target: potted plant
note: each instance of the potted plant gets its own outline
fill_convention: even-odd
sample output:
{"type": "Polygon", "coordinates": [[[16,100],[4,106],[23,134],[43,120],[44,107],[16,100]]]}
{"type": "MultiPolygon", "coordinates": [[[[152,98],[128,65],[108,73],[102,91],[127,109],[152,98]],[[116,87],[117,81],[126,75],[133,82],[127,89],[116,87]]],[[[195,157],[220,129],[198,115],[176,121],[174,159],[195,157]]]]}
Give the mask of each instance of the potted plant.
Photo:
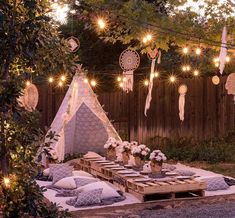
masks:
{"type": "Polygon", "coordinates": [[[150,165],[152,173],[155,174],[161,173],[163,162],[167,160],[167,159],[164,153],[163,153],[159,150],[154,150],[150,155],[150,165]]]}
{"type": "Polygon", "coordinates": [[[129,160],[129,156],[131,152],[131,144],[129,142],[125,141],[122,143],[121,154],[122,152],[122,158],[123,164],[128,164],[129,160]]]}
{"type": "Polygon", "coordinates": [[[107,158],[108,160],[112,160],[112,161],[116,160],[116,149],[119,144],[115,138],[110,137],[106,143],[105,142],[104,148],[107,149],[107,158]]]}
{"type": "Polygon", "coordinates": [[[135,159],[135,166],[139,168],[143,167],[144,163],[144,161],[149,153],[150,153],[150,150],[146,145],[142,144],[137,146],[131,149],[133,150],[131,152],[135,159]]]}

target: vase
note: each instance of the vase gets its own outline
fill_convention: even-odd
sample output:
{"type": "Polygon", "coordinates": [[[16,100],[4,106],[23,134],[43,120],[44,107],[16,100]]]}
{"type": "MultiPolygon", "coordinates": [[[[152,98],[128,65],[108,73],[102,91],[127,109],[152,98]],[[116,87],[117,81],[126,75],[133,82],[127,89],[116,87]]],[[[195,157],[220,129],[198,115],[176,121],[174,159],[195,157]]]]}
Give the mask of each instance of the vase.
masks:
{"type": "Polygon", "coordinates": [[[108,149],[107,152],[107,159],[111,161],[115,161],[116,159],[116,152],[115,148],[111,148],[113,149],[108,149]]]}
{"type": "Polygon", "coordinates": [[[152,162],[150,162],[151,172],[154,174],[161,174],[162,167],[162,163],[158,163],[150,161],[152,162]]]}
{"type": "Polygon", "coordinates": [[[142,168],[144,165],[144,159],[143,161],[140,157],[136,156],[138,157],[135,157],[135,166],[138,168],[142,168]]]}
{"type": "Polygon", "coordinates": [[[124,165],[127,165],[129,161],[129,156],[128,152],[123,152],[122,155],[122,160],[124,165]]]}

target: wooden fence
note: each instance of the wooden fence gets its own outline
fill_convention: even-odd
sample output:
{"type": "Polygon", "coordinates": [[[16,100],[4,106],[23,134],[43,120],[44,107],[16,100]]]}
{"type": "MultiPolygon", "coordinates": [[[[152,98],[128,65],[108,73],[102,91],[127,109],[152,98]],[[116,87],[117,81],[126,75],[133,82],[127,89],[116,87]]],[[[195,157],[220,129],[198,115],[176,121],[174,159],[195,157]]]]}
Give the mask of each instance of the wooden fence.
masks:
{"type": "MultiPolygon", "coordinates": [[[[112,120],[115,127],[123,138],[134,140],[145,143],[149,140],[157,136],[164,137],[193,137],[200,140],[225,135],[227,132],[235,130],[235,108],[233,100],[233,96],[227,94],[225,87],[226,78],[221,78],[221,83],[217,86],[213,85],[210,78],[197,78],[193,79],[181,79],[175,85],[170,84],[165,81],[154,81],[151,106],[147,117],[144,116],[144,110],[145,102],[148,90],[139,84],[135,87],[133,92],[127,94],[120,90],[115,92],[103,93],[98,93],[98,98],[101,104],[104,105],[104,110],[108,113],[108,117],[112,120]],[[180,84],[185,84],[189,87],[186,95],[185,114],[185,118],[184,122],[179,121],[178,101],[179,97],[178,88],[180,84]]],[[[42,125],[50,125],[63,99],[66,90],[54,89],[46,84],[39,87],[40,99],[38,108],[42,113],[42,125]]]]}

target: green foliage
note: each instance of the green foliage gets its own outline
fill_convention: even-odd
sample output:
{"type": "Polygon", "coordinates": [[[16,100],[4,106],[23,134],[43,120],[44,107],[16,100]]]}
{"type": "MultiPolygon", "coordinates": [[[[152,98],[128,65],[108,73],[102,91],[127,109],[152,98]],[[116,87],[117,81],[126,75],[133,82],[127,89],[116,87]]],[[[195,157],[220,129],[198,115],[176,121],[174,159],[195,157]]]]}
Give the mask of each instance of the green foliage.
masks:
{"type": "Polygon", "coordinates": [[[152,149],[159,149],[163,151],[167,155],[168,159],[173,159],[179,161],[185,161],[189,162],[198,161],[205,161],[210,163],[227,162],[235,162],[235,143],[234,138],[235,134],[230,134],[226,137],[222,138],[218,138],[197,142],[191,138],[167,139],[169,138],[156,138],[151,140],[149,144],[152,149]],[[153,142],[157,139],[158,143],[156,144],[153,142]]]}

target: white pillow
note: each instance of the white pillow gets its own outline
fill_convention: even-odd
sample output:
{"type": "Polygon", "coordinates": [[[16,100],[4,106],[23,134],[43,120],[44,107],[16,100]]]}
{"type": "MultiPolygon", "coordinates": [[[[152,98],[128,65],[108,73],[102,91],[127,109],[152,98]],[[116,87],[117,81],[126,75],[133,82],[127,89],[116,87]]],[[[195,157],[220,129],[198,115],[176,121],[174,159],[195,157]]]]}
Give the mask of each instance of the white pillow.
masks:
{"type": "Polygon", "coordinates": [[[43,175],[45,176],[49,176],[50,170],[50,168],[45,169],[43,171],[43,175]]]}
{"type": "Polygon", "coordinates": [[[101,199],[105,199],[115,197],[120,197],[120,194],[115,190],[117,189],[115,189],[110,186],[105,182],[94,182],[96,183],[92,183],[79,188],[76,190],[82,190],[80,191],[85,192],[91,191],[93,190],[102,188],[103,189],[102,192],[101,199]]]}
{"type": "Polygon", "coordinates": [[[92,175],[84,171],[78,170],[76,170],[72,172],[73,176],[79,176],[90,177],[94,177],[92,175]]]}
{"type": "MultiPolygon", "coordinates": [[[[74,178],[86,178],[88,177],[78,176],[73,176],[69,177],[66,177],[60,180],[53,185],[60,188],[72,189],[76,189],[77,188],[76,184],[74,180],[74,178]]],[[[93,179],[96,181],[98,180],[95,178],[92,178],[90,177],[88,178],[92,180],[93,179]]]]}

